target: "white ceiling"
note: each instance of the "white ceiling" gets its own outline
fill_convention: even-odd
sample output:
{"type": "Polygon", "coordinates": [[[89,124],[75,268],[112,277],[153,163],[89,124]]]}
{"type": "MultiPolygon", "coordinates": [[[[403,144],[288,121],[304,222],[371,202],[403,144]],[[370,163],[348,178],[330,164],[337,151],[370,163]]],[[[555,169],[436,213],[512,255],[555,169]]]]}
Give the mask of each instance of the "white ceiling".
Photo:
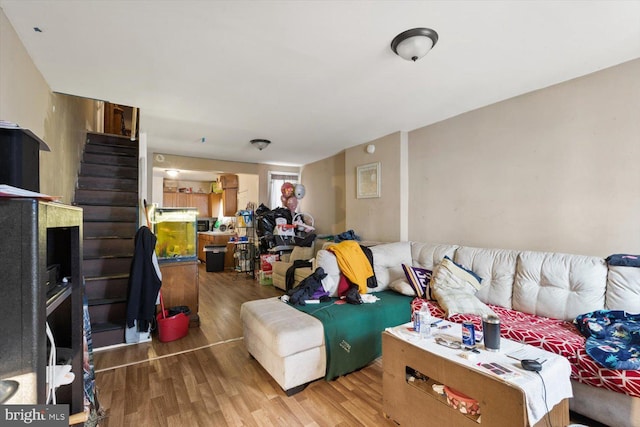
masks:
{"type": "Polygon", "coordinates": [[[229,160],[299,165],[322,159],[347,148],[400,130],[409,131],[474,109],[640,57],[640,1],[232,1],[0,0],[0,4],[34,61],[53,91],[141,107],[141,130],[148,134],[148,145],[156,152],[229,160]],[[440,40],[428,55],[414,64],[399,58],[388,48],[395,34],[414,27],[431,27],[439,33],[440,40]],[[261,152],[249,145],[252,138],[267,138],[274,143],[261,152]]]}

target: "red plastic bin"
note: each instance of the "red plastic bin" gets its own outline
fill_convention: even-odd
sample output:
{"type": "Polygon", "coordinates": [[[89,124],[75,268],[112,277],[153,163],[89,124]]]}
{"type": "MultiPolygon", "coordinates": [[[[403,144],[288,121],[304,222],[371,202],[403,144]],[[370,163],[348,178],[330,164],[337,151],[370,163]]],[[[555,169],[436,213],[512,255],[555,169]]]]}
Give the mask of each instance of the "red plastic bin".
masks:
{"type": "Polygon", "coordinates": [[[182,338],[187,335],[189,326],[189,317],[185,314],[181,312],[173,316],[168,317],[169,310],[164,310],[164,317],[162,312],[157,314],[158,335],[161,342],[171,342],[182,338]]]}

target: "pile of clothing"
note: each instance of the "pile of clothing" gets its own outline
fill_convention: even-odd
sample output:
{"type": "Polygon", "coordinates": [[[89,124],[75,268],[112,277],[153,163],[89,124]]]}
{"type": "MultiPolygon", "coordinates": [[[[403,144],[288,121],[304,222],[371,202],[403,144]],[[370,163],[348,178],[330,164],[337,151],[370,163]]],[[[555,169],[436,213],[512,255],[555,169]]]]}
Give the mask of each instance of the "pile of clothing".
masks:
{"type": "MultiPolygon", "coordinates": [[[[368,288],[377,288],[377,281],[373,269],[373,256],[371,251],[368,247],[362,246],[355,240],[345,240],[330,246],[326,249],[334,254],[341,272],[337,290],[338,297],[343,298],[350,304],[363,304],[362,294],[367,294],[368,288]]],[[[328,276],[320,266],[314,272],[295,287],[287,291],[290,303],[296,305],[305,305],[307,300],[320,300],[321,302],[329,300],[329,295],[323,286],[321,281],[328,276]]]]}

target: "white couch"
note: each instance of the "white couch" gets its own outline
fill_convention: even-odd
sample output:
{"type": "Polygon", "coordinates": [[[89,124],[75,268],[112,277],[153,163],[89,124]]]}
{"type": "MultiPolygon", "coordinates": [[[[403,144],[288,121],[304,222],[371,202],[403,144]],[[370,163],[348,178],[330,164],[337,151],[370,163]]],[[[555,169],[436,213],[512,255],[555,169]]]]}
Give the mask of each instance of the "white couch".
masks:
{"type": "MultiPolygon", "coordinates": [[[[454,245],[411,242],[394,242],[371,247],[378,286],[375,291],[386,289],[395,280],[404,277],[403,263],[432,270],[446,256],[469,268],[482,277],[486,286],[476,294],[482,302],[537,315],[572,321],[579,314],[600,309],[626,310],[631,313],[640,313],[640,268],[624,267],[609,267],[603,258],[588,256],[541,252],[475,248],[454,245]]],[[[243,303],[241,314],[246,348],[278,382],[284,390],[297,390],[307,382],[324,376],[325,359],[321,354],[324,350],[324,339],[320,322],[310,316],[299,322],[300,311],[274,299],[243,303]],[[313,373],[303,378],[292,379],[288,371],[313,373]],[[315,353],[315,357],[307,357],[310,353],[315,353]]],[[[640,426],[640,398],[633,397],[572,381],[574,396],[570,404],[572,410],[611,426],[640,426]]],[[[323,250],[317,253],[316,266],[323,267],[328,274],[337,280],[339,273],[335,259],[323,250]]]]}

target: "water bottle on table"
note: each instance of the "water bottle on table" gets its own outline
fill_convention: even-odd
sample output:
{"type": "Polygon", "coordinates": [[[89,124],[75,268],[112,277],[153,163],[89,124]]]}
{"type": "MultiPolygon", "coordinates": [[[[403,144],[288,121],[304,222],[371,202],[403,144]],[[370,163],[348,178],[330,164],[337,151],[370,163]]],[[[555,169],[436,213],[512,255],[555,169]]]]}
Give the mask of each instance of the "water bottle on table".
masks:
{"type": "Polygon", "coordinates": [[[419,322],[420,326],[419,331],[419,335],[421,339],[425,339],[431,336],[431,319],[430,312],[426,304],[423,304],[421,308],[418,313],[419,317],[419,322]]]}

